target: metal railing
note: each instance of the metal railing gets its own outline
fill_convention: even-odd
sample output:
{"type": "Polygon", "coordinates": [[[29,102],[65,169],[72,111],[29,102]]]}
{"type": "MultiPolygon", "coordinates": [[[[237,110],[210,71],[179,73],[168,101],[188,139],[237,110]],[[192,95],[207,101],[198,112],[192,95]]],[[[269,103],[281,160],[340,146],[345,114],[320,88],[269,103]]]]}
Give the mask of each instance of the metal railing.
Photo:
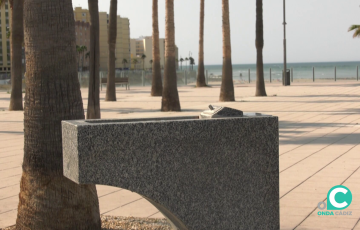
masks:
{"type": "MultiPolygon", "coordinates": [[[[359,69],[358,65],[353,71],[340,71],[335,65],[332,70],[327,68],[325,72],[323,68],[318,72],[316,67],[304,69],[300,71],[290,67],[290,74],[291,82],[301,82],[330,81],[350,80],[359,81],[359,69]]],[[[128,77],[131,86],[150,86],[152,81],[152,74],[151,70],[126,70],[122,71],[116,71],[115,76],[117,78],[128,77]]],[[[192,85],[196,84],[197,70],[178,70],[176,73],[178,86],[192,85]]],[[[246,69],[248,71],[242,70],[240,74],[233,74],[234,83],[243,84],[254,83],[256,80],[256,69],[246,69]],[[245,75],[241,74],[245,72],[245,75]]],[[[264,70],[264,81],[270,83],[282,81],[282,69],[277,68],[276,70],[269,68],[264,70]]],[[[222,75],[218,74],[209,73],[209,70],[205,70],[206,83],[210,85],[220,83],[222,79],[222,75]]],[[[85,88],[88,84],[89,72],[79,72],[78,74],[80,83],[85,88]]],[[[107,71],[100,71],[99,76],[101,78],[107,78],[107,71]]],[[[163,79],[164,74],[163,69],[161,73],[163,79]]]]}

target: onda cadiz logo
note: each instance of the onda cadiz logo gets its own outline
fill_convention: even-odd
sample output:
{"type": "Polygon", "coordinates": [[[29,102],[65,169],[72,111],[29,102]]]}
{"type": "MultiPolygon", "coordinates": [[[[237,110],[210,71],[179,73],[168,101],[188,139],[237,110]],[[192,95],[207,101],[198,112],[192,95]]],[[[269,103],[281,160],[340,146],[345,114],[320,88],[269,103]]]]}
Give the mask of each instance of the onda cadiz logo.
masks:
{"type": "Polygon", "coordinates": [[[349,207],[352,201],[352,194],[350,190],[346,187],[341,185],[337,185],[330,189],[327,195],[327,205],[325,202],[321,202],[318,204],[318,208],[324,211],[320,211],[319,210],[318,215],[330,216],[328,215],[352,215],[352,211],[340,211],[338,210],[343,210],[349,207]],[[325,211],[326,208],[329,211],[325,211]],[[333,210],[335,211],[330,211],[333,210]]]}

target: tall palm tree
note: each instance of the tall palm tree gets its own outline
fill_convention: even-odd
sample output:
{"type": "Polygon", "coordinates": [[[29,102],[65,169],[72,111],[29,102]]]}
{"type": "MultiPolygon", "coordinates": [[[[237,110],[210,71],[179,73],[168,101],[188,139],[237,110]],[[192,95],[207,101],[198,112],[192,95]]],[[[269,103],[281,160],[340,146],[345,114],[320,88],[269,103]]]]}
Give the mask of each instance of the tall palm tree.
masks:
{"type": "Polygon", "coordinates": [[[88,5],[89,9],[91,26],[90,27],[90,60],[89,64],[90,72],[89,82],[88,99],[87,113],[86,118],[89,119],[97,119],[101,118],[100,112],[99,85],[99,76],[100,58],[99,35],[99,17],[98,0],[88,0],[88,5]]]}
{"type": "MultiPolygon", "coordinates": [[[[23,6],[24,0],[9,0],[11,11],[10,39],[11,61],[11,87],[12,87],[10,100],[9,111],[23,110],[22,91],[22,44],[24,39],[23,28],[23,6]]],[[[3,0],[1,0],[1,4],[4,4],[6,2],[3,0]]]]}
{"type": "Polygon", "coordinates": [[[191,70],[193,70],[193,65],[195,65],[195,59],[191,57],[189,57],[189,63],[191,67],[191,70]]]}
{"type": "Polygon", "coordinates": [[[80,69],[80,58],[82,51],[82,50],[81,46],[77,45],[76,46],[76,50],[78,58],[78,72],[80,69]]]}
{"type": "Polygon", "coordinates": [[[122,61],[123,67],[125,69],[127,63],[128,63],[127,59],[124,58],[122,61]]]}
{"type": "Polygon", "coordinates": [[[153,0],[152,4],[152,55],[152,59],[154,60],[152,64],[152,81],[151,96],[162,96],[162,92],[163,88],[161,75],[160,58],[160,54],[159,45],[160,43],[159,38],[158,17],[158,0],[153,0]]]}
{"type": "Polygon", "coordinates": [[[134,69],[136,70],[137,65],[138,61],[137,58],[133,58],[132,61],[132,62],[134,65],[134,69]]]}
{"type": "Polygon", "coordinates": [[[116,97],[115,76],[115,50],[116,46],[117,28],[117,0],[111,0],[110,3],[109,27],[108,30],[108,43],[109,47],[108,68],[107,85],[105,101],[116,101],[116,97]]]}
{"type": "Polygon", "coordinates": [[[144,66],[145,64],[146,55],[144,54],[143,53],[141,57],[143,64],[143,70],[145,70],[144,66]]]}
{"type": "Polygon", "coordinates": [[[76,68],[75,29],[73,12],[71,0],[54,1],[50,0],[25,0],[24,5],[25,49],[28,60],[27,65],[24,119],[24,157],[22,167],[23,171],[20,184],[20,189],[16,228],[23,229],[101,229],[101,224],[97,194],[95,185],[78,185],[63,176],[62,144],[61,120],[84,119],[83,105],[76,68]]]}
{"type": "MultiPolygon", "coordinates": [[[[85,60],[86,60],[90,58],[90,51],[88,51],[85,55],[85,60]]],[[[88,65],[87,65],[88,67],[90,66],[88,65]]]]}
{"type": "Polygon", "coordinates": [[[189,59],[187,56],[185,59],[186,65],[187,70],[188,68],[188,63],[186,63],[190,60],[189,59]]]}
{"type": "Polygon", "coordinates": [[[222,81],[220,95],[220,101],[235,101],[234,90],[233,79],[232,75],[233,75],[232,63],[231,54],[230,28],[229,11],[229,0],[222,0],[222,4],[223,24],[222,28],[223,34],[223,60],[222,77],[222,81]]]}
{"type": "Polygon", "coordinates": [[[150,65],[154,64],[153,63],[153,60],[152,59],[149,61],[150,65]]]}
{"type": "Polygon", "coordinates": [[[82,61],[82,65],[81,72],[83,72],[84,63],[86,51],[87,51],[87,48],[84,44],[82,47],[81,45],[81,49],[82,61]]]}
{"type": "Polygon", "coordinates": [[[182,71],[182,62],[185,61],[183,58],[180,58],[181,68],[182,71]]]}
{"type": "Polygon", "coordinates": [[[360,25],[351,25],[348,30],[348,32],[355,30],[354,31],[353,38],[360,37],[360,25]]]}
{"type": "Polygon", "coordinates": [[[205,75],[204,66],[204,5],[205,0],[200,0],[200,24],[199,43],[199,56],[198,73],[196,85],[196,87],[206,87],[205,75]]]}
{"type": "Polygon", "coordinates": [[[174,11],[174,0],[166,0],[165,4],[166,4],[166,13],[165,36],[165,61],[164,82],[162,100],[161,111],[181,111],[179,97],[177,87],[176,62],[175,64],[175,34],[174,11]]]}
{"type": "Polygon", "coordinates": [[[257,74],[256,83],[256,91],[255,96],[267,96],[265,88],[264,76],[263,59],[264,35],[263,37],[263,0],[256,0],[256,40],[257,58],[257,62],[256,69],[257,67],[256,76],[257,74]]]}

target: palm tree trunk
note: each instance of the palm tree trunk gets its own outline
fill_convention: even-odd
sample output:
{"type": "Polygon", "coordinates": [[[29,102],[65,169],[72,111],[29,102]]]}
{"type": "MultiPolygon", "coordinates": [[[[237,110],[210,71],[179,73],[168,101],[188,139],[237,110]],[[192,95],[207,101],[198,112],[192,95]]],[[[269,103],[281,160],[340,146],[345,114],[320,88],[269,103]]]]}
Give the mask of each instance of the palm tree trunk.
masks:
{"type": "Polygon", "coordinates": [[[79,50],[77,48],[77,52],[78,56],[77,54],[78,60],[77,59],[78,63],[78,67],[77,72],[79,72],[80,68],[80,55],[81,55],[79,50]]]}
{"type": "Polygon", "coordinates": [[[83,72],[84,63],[85,57],[85,49],[82,54],[82,65],[81,72],[83,72]]]}
{"type": "Polygon", "coordinates": [[[99,77],[100,57],[99,34],[99,17],[98,0],[88,0],[89,11],[91,24],[90,29],[90,60],[89,64],[90,72],[89,80],[88,101],[87,112],[86,119],[100,119],[101,117],[100,113],[99,88],[99,77]]]}
{"type": "Polygon", "coordinates": [[[76,68],[75,34],[72,4],[71,0],[54,1],[50,0],[25,0],[24,5],[24,18],[26,55],[28,59],[27,66],[25,103],[24,118],[24,146],[23,171],[20,186],[19,203],[16,224],[16,229],[101,229],[101,224],[97,194],[95,185],[78,185],[63,176],[62,145],[62,139],[61,120],[84,119],[84,111],[76,68]]]}
{"type": "Polygon", "coordinates": [[[175,36],[174,13],[174,0],[166,0],[166,14],[165,37],[165,63],[164,78],[164,82],[161,111],[181,111],[178,92],[177,87],[176,64],[175,59],[175,36]]]}
{"type": "Polygon", "coordinates": [[[105,101],[116,101],[116,97],[115,76],[115,50],[116,46],[117,30],[117,0],[111,0],[110,5],[110,9],[108,35],[109,33],[108,39],[109,51],[108,68],[107,85],[106,96],[105,101]]]}
{"type": "Polygon", "coordinates": [[[264,76],[263,61],[263,48],[264,44],[263,33],[263,4],[262,0],[256,0],[256,39],[257,59],[257,72],[256,87],[256,91],[255,96],[267,96],[265,88],[264,76]]]}
{"type": "Polygon", "coordinates": [[[206,86],[204,68],[204,5],[205,0],[200,0],[200,25],[199,44],[199,56],[198,73],[196,85],[196,87],[204,87],[206,86]]]}
{"type": "Polygon", "coordinates": [[[152,81],[151,96],[162,96],[162,90],[163,90],[161,74],[160,60],[159,39],[158,17],[158,0],[153,0],[152,13],[152,24],[153,31],[152,38],[152,57],[153,61],[152,66],[152,81]]]}
{"type": "Polygon", "coordinates": [[[11,51],[11,86],[12,88],[11,93],[9,111],[19,110],[23,110],[22,93],[22,53],[23,31],[23,6],[24,0],[14,0],[10,6],[12,10],[11,19],[10,39],[11,51]]]}
{"type": "Polygon", "coordinates": [[[222,0],[223,25],[223,59],[222,80],[220,96],[220,101],[235,101],[234,91],[233,78],[232,76],[233,74],[231,55],[231,49],[230,32],[229,9],[229,0],[222,0]]]}

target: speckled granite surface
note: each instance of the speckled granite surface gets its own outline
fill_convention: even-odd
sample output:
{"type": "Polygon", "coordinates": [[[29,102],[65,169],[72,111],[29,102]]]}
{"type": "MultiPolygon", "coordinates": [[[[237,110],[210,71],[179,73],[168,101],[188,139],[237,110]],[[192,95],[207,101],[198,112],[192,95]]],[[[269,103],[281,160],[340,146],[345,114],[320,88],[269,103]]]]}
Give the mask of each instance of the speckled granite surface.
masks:
{"type": "Polygon", "coordinates": [[[63,143],[64,175],[79,184],[100,184],[114,186],[130,190],[143,196],[151,202],[180,229],[279,229],[279,162],[278,158],[279,150],[278,118],[269,116],[210,119],[201,120],[196,117],[115,120],[71,121],[63,121],[63,143]]]}

